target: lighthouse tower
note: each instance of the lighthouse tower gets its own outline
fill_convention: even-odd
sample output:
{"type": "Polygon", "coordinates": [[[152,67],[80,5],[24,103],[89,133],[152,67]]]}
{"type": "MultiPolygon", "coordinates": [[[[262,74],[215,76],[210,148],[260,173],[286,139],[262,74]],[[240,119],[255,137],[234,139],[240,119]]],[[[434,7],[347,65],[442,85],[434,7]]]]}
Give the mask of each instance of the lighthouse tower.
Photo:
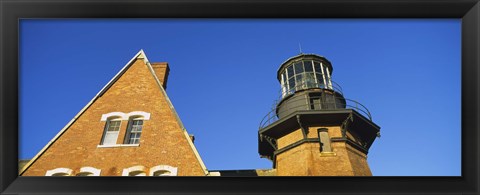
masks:
{"type": "Polygon", "coordinates": [[[367,154],[376,137],[379,136],[380,127],[374,123],[368,109],[358,102],[344,97],[341,87],[331,80],[333,69],[331,62],[324,57],[314,54],[301,54],[290,58],[280,65],[277,74],[277,78],[281,86],[279,98],[271,112],[266,115],[260,124],[258,135],[259,151],[260,156],[271,160],[278,176],[368,176],[372,175],[367,162],[367,154]]]}

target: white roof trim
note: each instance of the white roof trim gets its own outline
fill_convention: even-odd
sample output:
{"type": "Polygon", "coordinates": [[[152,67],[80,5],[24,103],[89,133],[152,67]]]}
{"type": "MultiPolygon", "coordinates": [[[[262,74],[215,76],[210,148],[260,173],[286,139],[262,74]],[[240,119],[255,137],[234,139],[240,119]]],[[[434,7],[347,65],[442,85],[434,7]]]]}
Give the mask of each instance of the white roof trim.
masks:
{"type": "MultiPolygon", "coordinates": [[[[137,58],[140,59],[146,59],[146,57],[143,50],[140,50],[122,69],[106,84],[95,97],[103,95],[103,94],[115,81],[119,79],[122,74],[128,69],[137,58]]],[[[147,63],[147,61],[144,62],[147,63]]]]}

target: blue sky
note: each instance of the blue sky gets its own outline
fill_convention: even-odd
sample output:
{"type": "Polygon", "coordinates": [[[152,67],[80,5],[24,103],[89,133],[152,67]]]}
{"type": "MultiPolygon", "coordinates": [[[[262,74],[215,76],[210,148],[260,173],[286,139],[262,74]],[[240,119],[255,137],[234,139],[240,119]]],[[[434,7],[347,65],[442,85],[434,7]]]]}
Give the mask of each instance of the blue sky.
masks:
{"type": "Polygon", "coordinates": [[[195,144],[208,170],[263,169],[272,168],[270,160],[260,158],[257,149],[257,133],[260,121],[270,110],[274,101],[279,95],[280,84],[276,79],[276,72],[280,64],[288,58],[300,53],[299,43],[304,53],[314,53],[324,56],[331,61],[334,69],[332,79],[343,87],[344,97],[359,101],[371,111],[374,122],[381,127],[381,138],[377,139],[369,150],[368,162],[373,174],[379,176],[461,176],[460,76],[461,60],[461,21],[457,19],[388,20],[384,19],[272,19],[268,20],[252,19],[172,19],[88,20],[59,19],[55,20],[20,20],[20,102],[19,159],[29,159],[37,154],[95,95],[140,49],[144,50],[150,61],[157,62],[168,61],[171,69],[168,83],[167,92],[188,132],[196,136],[195,144]]]}

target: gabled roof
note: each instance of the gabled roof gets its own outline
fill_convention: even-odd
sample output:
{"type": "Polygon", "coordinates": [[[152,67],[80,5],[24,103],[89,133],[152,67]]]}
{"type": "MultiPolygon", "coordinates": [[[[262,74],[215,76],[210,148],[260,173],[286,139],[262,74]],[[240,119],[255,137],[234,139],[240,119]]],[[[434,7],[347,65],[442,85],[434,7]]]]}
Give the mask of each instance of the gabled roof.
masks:
{"type": "Polygon", "coordinates": [[[20,171],[20,175],[32,165],[52,144],[73,124],[90,106],[110,88],[131,66],[136,59],[143,59],[155,80],[161,92],[165,97],[169,106],[174,114],[177,121],[183,131],[184,135],[206,175],[208,174],[208,171],[193,143],[188,134],[182,122],[168,96],[159,79],[156,75],[144,51],[140,50],[108,83],[102,88],[86,106],[79,111],[74,117],[53,139],[48,142],[46,146],[41,149],[39,153],[30,160],[20,171]]]}

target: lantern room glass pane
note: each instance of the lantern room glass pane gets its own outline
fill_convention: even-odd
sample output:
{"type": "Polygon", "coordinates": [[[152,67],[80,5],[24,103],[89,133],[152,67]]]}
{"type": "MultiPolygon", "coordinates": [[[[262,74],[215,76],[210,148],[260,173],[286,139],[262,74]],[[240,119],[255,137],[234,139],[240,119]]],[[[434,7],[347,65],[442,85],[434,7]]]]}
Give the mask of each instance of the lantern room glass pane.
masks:
{"type": "Polygon", "coordinates": [[[304,72],[303,65],[301,61],[297,62],[295,62],[294,65],[295,73],[296,75],[304,72]]]}
{"type": "Polygon", "coordinates": [[[316,72],[318,86],[321,88],[324,88],[325,87],[324,82],[323,76],[322,74],[317,72],[317,74],[316,72]]]}
{"type": "Polygon", "coordinates": [[[328,75],[326,68],[327,69],[325,65],[326,64],[322,64],[323,72],[327,77],[326,77],[327,79],[328,75]]]}
{"type": "Polygon", "coordinates": [[[294,90],[295,84],[295,78],[292,78],[288,80],[289,84],[289,90],[290,92],[293,88],[294,90]]]}
{"type": "Polygon", "coordinates": [[[302,59],[290,63],[289,66],[286,66],[285,70],[281,75],[280,81],[282,85],[281,94],[282,92],[282,98],[289,94],[295,93],[295,91],[302,90],[310,88],[315,88],[332,89],[328,68],[324,62],[320,60],[310,60],[302,59]]]}
{"type": "Polygon", "coordinates": [[[304,78],[305,76],[304,81],[307,88],[312,88],[316,87],[315,84],[315,80],[314,73],[312,72],[306,72],[304,78]]]}
{"type": "Polygon", "coordinates": [[[310,61],[304,61],[304,64],[305,72],[313,72],[313,68],[312,61],[308,60],[310,61]]]}
{"type": "Polygon", "coordinates": [[[304,88],[304,81],[302,80],[303,76],[303,74],[296,74],[295,79],[296,77],[295,81],[296,79],[296,90],[299,90],[304,88]]]}
{"type": "Polygon", "coordinates": [[[323,64],[322,65],[325,77],[325,83],[326,81],[325,85],[328,87],[326,88],[332,89],[331,84],[329,71],[327,67],[323,64]]]}
{"type": "Polygon", "coordinates": [[[288,78],[289,79],[294,75],[293,66],[294,65],[290,66],[287,68],[288,78]]]}
{"type": "Polygon", "coordinates": [[[322,74],[321,67],[319,62],[314,62],[314,68],[316,73],[318,74],[322,74]]]}

